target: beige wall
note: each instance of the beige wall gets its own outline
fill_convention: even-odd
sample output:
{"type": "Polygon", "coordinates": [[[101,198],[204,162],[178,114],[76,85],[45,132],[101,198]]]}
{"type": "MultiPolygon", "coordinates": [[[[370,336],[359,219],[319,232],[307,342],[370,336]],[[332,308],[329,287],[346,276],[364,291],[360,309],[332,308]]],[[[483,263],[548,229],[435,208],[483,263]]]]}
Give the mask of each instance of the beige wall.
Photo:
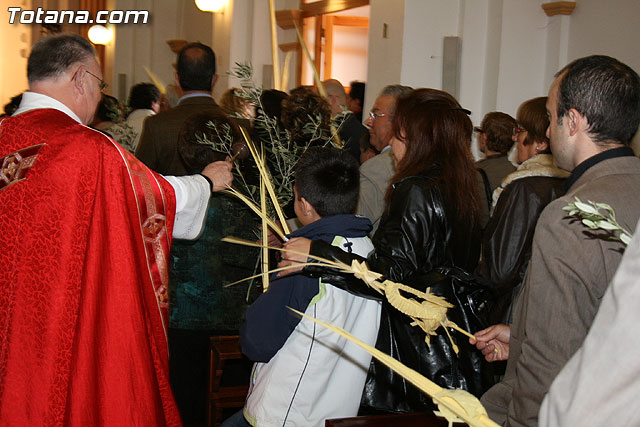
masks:
{"type": "MultiPolygon", "coordinates": [[[[472,111],[474,124],[478,124],[485,113],[498,109],[514,115],[519,104],[526,99],[546,94],[554,73],[572,59],[595,53],[615,56],[640,72],[640,57],[637,53],[637,42],[640,38],[640,26],[635,22],[640,14],[640,3],[636,0],[579,0],[572,16],[547,17],[540,6],[546,0],[370,0],[370,29],[368,43],[366,109],[371,106],[377,93],[387,84],[396,83],[440,88],[442,79],[442,45],[444,36],[459,36],[462,41],[459,101],[472,111]],[[387,38],[382,37],[383,25],[387,23],[387,38]]],[[[142,67],[146,65],[166,83],[172,82],[175,57],[166,44],[167,39],[184,38],[211,44],[218,54],[220,81],[216,94],[237,83],[224,76],[233,62],[249,60],[253,65],[256,84],[262,84],[262,67],[271,64],[270,38],[267,0],[232,0],[223,15],[215,15],[198,11],[191,0],[108,0],[109,8],[149,9],[152,21],[146,25],[120,25],[115,27],[116,39],[108,48],[105,78],[112,86],[113,94],[126,93],[133,83],[149,80],[142,67]],[[126,75],[126,88],[119,88],[118,77],[126,75]]],[[[5,104],[9,97],[26,89],[26,59],[21,55],[30,49],[32,30],[8,24],[8,11],[0,10],[0,95],[5,104]]],[[[295,32],[278,29],[279,43],[295,41],[295,32]]],[[[276,9],[296,8],[298,0],[276,0],[276,9]]],[[[23,0],[24,8],[30,7],[31,1],[23,0]]],[[[291,80],[293,85],[294,67],[292,63],[291,80]]]]}
{"type": "Polygon", "coordinates": [[[165,84],[174,83],[174,71],[173,65],[177,58],[165,41],[175,39],[184,39],[190,42],[197,41],[210,45],[212,41],[212,14],[199,11],[193,1],[153,0],[107,0],[108,9],[149,10],[151,20],[146,24],[113,25],[115,38],[107,47],[107,54],[105,68],[105,79],[111,85],[110,93],[125,102],[130,88],[137,83],[151,81],[144,69],[145,65],[165,84]],[[125,84],[121,86],[122,76],[124,76],[125,84]]]}
{"type": "Polygon", "coordinates": [[[514,115],[520,103],[532,97],[546,95],[554,73],[568,62],[578,57],[599,53],[615,56],[640,72],[640,57],[637,53],[637,42],[640,38],[640,26],[635,22],[640,14],[640,2],[633,0],[579,0],[572,16],[547,17],[541,6],[544,0],[371,0],[371,28],[370,32],[366,108],[370,107],[380,89],[388,83],[400,83],[418,87],[430,87],[441,88],[442,66],[442,45],[444,36],[459,36],[462,42],[459,102],[473,111],[472,120],[477,124],[487,112],[498,110],[514,115]],[[389,38],[383,39],[381,35],[383,23],[388,24],[389,38]]]}
{"type": "MultiPolygon", "coordinates": [[[[27,59],[31,44],[31,26],[27,25],[21,25],[17,23],[9,24],[9,20],[10,14],[3,3],[3,7],[0,11],[0,113],[4,113],[3,108],[5,104],[9,102],[10,98],[26,90],[28,86],[26,75],[26,71],[27,59]]],[[[27,10],[31,7],[31,2],[26,0],[21,1],[17,1],[13,4],[27,10]]]]}
{"type": "Polygon", "coordinates": [[[384,86],[401,82],[405,11],[405,0],[371,0],[370,9],[367,83],[365,95],[365,112],[370,109],[377,95],[384,86]],[[385,38],[382,34],[385,24],[387,29],[385,38]]]}

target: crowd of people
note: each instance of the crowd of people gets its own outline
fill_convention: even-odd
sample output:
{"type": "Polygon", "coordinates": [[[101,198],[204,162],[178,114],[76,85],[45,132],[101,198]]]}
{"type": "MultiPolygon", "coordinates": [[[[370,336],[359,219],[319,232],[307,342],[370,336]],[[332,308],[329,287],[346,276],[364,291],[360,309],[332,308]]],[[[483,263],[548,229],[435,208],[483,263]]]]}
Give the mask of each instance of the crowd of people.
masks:
{"type": "MultiPolygon", "coordinates": [[[[0,425],[176,425],[199,422],[205,411],[209,336],[239,334],[242,351],[252,363],[245,407],[225,420],[224,426],[323,425],[326,418],[433,411],[432,399],[356,345],[292,313],[291,308],[340,327],[444,387],[463,389],[480,398],[492,420],[507,426],[633,424],[639,422],[633,406],[636,344],[624,334],[638,317],[632,305],[637,291],[638,235],[627,246],[607,220],[592,221],[590,228],[563,208],[578,200],[616,211],[614,219],[632,235],[640,218],[640,202],[633,196],[640,183],[640,162],[629,146],[640,124],[640,76],[628,66],[606,55],[576,59],[559,71],[547,95],[523,101],[514,117],[504,112],[489,112],[475,128],[466,109],[453,96],[441,90],[389,84],[379,93],[363,122],[364,82],[352,82],[348,92],[335,78],[323,82],[326,97],[305,86],[285,92],[264,90],[257,104],[239,88],[229,89],[217,103],[211,95],[217,80],[215,53],[203,43],[189,43],[179,52],[176,66],[177,104],[169,107],[158,87],[146,82],[133,86],[126,108],[103,92],[106,86],[93,46],[79,35],[56,35],[36,42],[28,59],[29,88],[0,120],[0,204],[3,208],[0,230],[6,241],[0,259],[0,425]],[[291,204],[285,209],[295,229],[282,242],[272,234],[270,242],[283,248],[276,266],[288,268],[272,275],[267,291],[223,286],[256,273],[257,250],[219,242],[226,234],[255,240],[260,222],[247,206],[221,191],[235,185],[233,169],[240,170],[244,185],[260,180],[251,158],[229,158],[228,153],[242,150],[241,129],[263,146],[282,133],[297,149],[291,204]],[[362,261],[386,279],[441,296],[451,303],[447,317],[474,335],[473,339],[441,329],[430,339],[382,295],[354,276],[327,266],[304,264],[315,257],[345,262],[362,261]],[[220,129],[228,129],[227,153],[201,143],[221,139],[220,129]],[[474,134],[485,159],[474,161],[470,148],[474,134]]],[[[267,165],[278,162],[267,152],[267,165]]]]}

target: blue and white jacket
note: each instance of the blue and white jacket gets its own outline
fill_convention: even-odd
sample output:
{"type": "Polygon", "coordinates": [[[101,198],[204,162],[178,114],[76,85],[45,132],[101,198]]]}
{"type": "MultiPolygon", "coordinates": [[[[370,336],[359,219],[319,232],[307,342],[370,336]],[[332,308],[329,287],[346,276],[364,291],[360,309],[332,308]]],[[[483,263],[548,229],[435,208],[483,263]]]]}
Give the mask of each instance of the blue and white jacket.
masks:
{"type": "MultiPolygon", "coordinates": [[[[349,341],[307,319],[301,319],[286,308],[292,307],[309,315],[341,327],[368,344],[375,345],[380,319],[380,302],[358,297],[300,273],[280,278],[273,278],[267,291],[247,310],[246,319],[240,330],[240,341],[244,354],[257,362],[253,369],[250,388],[243,415],[254,426],[324,426],[324,419],[356,416],[371,358],[369,354],[349,341]]],[[[294,232],[289,236],[325,240],[345,250],[365,257],[374,249],[367,235],[372,228],[369,219],[352,215],[337,215],[323,218],[294,232]]]]}

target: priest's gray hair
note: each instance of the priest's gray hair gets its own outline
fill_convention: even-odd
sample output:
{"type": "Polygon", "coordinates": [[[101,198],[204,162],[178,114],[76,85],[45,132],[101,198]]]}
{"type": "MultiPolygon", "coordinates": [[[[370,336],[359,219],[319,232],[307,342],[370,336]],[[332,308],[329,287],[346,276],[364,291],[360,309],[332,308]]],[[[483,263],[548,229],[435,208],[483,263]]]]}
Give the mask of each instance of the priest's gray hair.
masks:
{"type": "Polygon", "coordinates": [[[33,47],[28,60],[27,69],[27,75],[29,83],[31,83],[60,75],[69,69],[73,65],[87,60],[96,56],[96,52],[92,44],[84,38],[75,34],[62,34],[44,38],[38,41],[33,47]]]}

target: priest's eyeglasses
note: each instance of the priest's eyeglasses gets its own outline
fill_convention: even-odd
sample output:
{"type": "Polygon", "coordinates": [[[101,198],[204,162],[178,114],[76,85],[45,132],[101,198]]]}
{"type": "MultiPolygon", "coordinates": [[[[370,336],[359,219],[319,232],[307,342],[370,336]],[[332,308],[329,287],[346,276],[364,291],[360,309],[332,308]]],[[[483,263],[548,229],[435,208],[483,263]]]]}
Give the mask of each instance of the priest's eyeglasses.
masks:
{"type": "MultiPolygon", "coordinates": [[[[85,70],[85,72],[97,79],[99,82],[99,89],[101,92],[105,90],[109,85],[103,80],[94,74],[90,72],[87,70],[85,70]]],[[[75,80],[75,79],[77,75],[78,71],[76,71],[73,76],[71,80],[75,80]]]]}
{"type": "Polygon", "coordinates": [[[99,87],[100,91],[104,91],[109,85],[103,80],[97,76],[87,70],[85,70],[88,74],[96,78],[99,82],[99,87]]]}

